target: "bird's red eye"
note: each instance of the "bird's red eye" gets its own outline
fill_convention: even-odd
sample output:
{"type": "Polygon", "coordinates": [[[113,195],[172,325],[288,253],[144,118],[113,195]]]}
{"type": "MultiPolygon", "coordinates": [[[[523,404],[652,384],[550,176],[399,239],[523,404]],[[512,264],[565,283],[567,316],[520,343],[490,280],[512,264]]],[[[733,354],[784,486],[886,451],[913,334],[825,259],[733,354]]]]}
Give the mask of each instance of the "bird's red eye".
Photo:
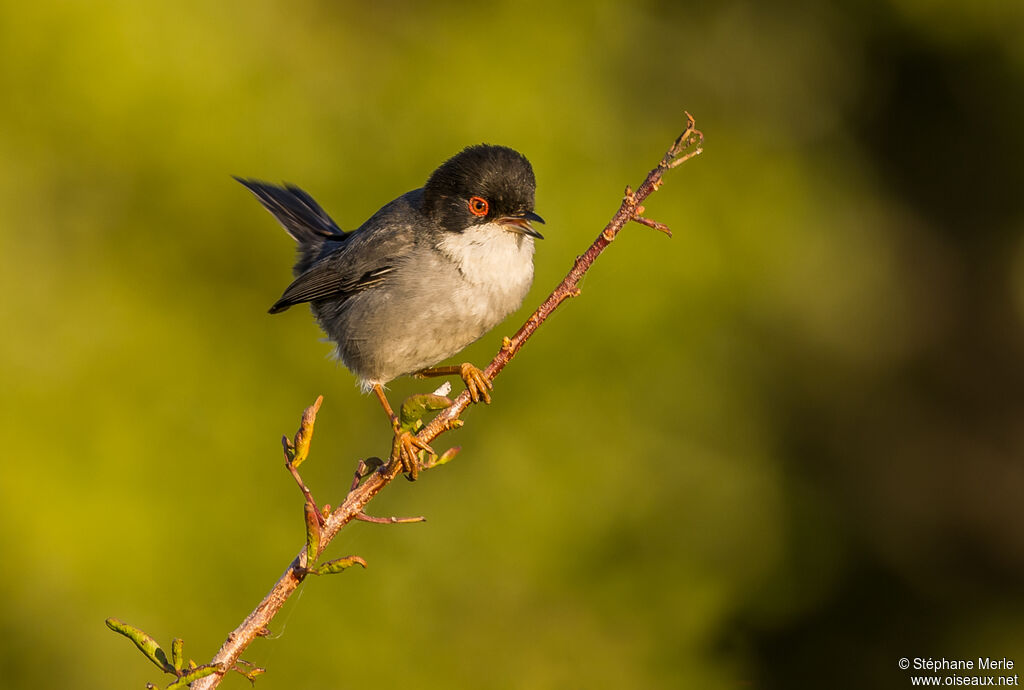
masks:
{"type": "Polygon", "coordinates": [[[469,210],[473,215],[482,217],[488,213],[489,205],[487,201],[482,197],[474,196],[469,199],[468,206],[469,210]]]}

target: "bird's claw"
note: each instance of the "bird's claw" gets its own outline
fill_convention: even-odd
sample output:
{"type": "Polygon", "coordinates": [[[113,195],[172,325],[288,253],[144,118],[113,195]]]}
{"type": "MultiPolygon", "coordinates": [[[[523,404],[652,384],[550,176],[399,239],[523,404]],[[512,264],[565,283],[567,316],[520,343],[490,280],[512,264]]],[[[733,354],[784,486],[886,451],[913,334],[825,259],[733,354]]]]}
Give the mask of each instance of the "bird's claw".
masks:
{"type": "Polygon", "coordinates": [[[434,455],[433,449],[425,442],[421,440],[409,431],[396,431],[393,444],[392,455],[393,460],[397,459],[401,464],[403,472],[407,473],[409,479],[414,482],[417,478],[420,464],[418,452],[423,451],[434,455]]]}
{"type": "Polygon", "coordinates": [[[478,403],[482,399],[486,404],[490,404],[491,400],[488,390],[493,390],[493,384],[483,371],[470,363],[463,363],[460,367],[460,374],[474,403],[478,403]]]}
{"type": "Polygon", "coordinates": [[[416,373],[417,377],[431,377],[435,376],[460,375],[465,384],[473,402],[477,403],[482,400],[488,404],[492,401],[488,391],[493,389],[493,385],[486,373],[470,363],[464,363],[456,367],[454,366],[436,367],[425,369],[416,373]]]}

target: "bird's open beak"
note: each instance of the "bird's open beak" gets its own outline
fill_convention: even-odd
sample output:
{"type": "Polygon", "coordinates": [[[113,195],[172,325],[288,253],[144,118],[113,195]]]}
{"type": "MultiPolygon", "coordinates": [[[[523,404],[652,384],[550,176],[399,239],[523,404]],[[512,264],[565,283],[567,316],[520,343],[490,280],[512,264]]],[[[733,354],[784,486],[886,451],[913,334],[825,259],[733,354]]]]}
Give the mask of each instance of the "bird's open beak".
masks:
{"type": "Polygon", "coordinates": [[[518,216],[508,216],[497,219],[497,223],[503,226],[509,231],[521,234],[528,235],[537,239],[544,239],[542,234],[535,230],[531,225],[531,221],[535,221],[543,224],[544,220],[537,214],[531,211],[518,216]]]}

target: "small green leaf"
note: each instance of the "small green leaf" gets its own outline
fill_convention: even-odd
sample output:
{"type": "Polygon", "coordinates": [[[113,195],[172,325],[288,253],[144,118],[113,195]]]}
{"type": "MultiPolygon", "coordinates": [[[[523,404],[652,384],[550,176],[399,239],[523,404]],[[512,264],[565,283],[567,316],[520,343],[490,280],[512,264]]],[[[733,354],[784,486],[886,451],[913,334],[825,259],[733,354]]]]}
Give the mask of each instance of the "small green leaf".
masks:
{"type": "Polygon", "coordinates": [[[357,564],[365,568],[367,567],[366,561],[358,556],[348,556],[348,557],[336,559],[326,562],[314,569],[307,571],[311,574],[320,576],[319,575],[337,574],[357,564]]]}
{"type": "Polygon", "coordinates": [[[166,690],[184,690],[193,682],[200,679],[214,674],[218,672],[219,668],[214,665],[205,665],[196,669],[185,675],[180,677],[178,680],[167,686],[166,690]]]}
{"type": "Polygon", "coordinates": [[[318,556],[321,537],[320,518],[315,507],[312,503],[307,501],[304,505],[304,509],[306,529],[306,568],[311,567],[318,556]]]}
{"type": "Polygon", "coordinates": [[[175,638],[172,643],[172,665],[176,672],[180,672],[182,670],[184,661],[183,656],[183,638],[175,638]]]}
{"type": "Polygon", "coordinates": [[[143,631],[125,623],[116,618],[111,617],[105,620],[107,626],[114,631],[119,633],[132,640],[141,652],[163,671],[169,673],[175,673],[174,667],[168,661],[166,655],[155,639],[143,631]]]}
{"type": "Polygon", "coordinates": [[[438,458],[434,464],[437,466],[446,464],[452,460],[460,451],[462,447],[456,446],[457,447],[452,447],[447,450],[438,458]]]}
{"type": "Polygon", "coordinates": [[[432,394],[420,394],[411,396],[404,401],[400,409],[400,424],[403,430],[415,431],[422,427],[422,417],[429,412],[443,410],[452,404],[452,400],[444,396],[432,394]]]}

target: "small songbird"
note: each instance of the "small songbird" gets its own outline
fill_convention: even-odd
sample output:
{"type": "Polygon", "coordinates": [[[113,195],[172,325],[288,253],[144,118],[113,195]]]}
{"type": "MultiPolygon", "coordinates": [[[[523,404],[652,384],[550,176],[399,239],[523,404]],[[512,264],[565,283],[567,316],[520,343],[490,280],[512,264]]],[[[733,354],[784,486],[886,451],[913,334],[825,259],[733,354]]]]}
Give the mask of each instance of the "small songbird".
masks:
{"type": "Polygon", "coordinates": [[[430,368],[457,353],[489,331],[520,306],[533,280],[534,239],[543,239],[530,222],[545,222],[534,211],[535,177],[528,159],[514,150],[503,146],[479,145],[468,147],[439,166],[422,187],[407,193],[385,205],[356,230],[345,233],[305,191],[290,185],[282,187],[238,177],[296,241],[299,256],[294,268],[295,279],[269,311],[273,314],[307,301],[321,327],[336,344],[340,361],[357,376],[364,391],[374,390],[392,422],[404,470],[415,476],[417,450],[430,447],[400,428],[382,386],[401,375],[462,375],[473,401],[490,402],[491,381],[474,365],[430,368]]]}

